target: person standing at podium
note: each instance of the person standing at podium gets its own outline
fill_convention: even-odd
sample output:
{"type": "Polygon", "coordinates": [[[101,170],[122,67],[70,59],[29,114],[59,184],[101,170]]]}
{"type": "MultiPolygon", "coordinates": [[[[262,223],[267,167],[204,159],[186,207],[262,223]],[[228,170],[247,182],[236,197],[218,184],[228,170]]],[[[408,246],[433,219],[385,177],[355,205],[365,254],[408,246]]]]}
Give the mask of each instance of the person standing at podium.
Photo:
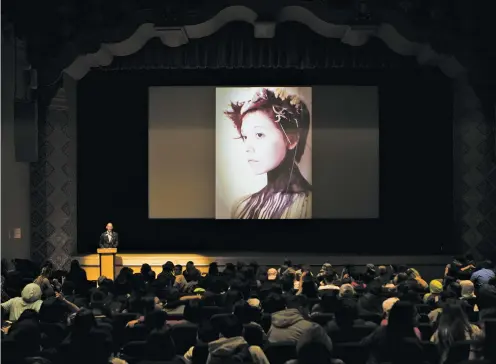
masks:
{"type": "Polygon", "coordinates": [[[113,232],[113,227],[112,223],[109,222],[106,226],[106,230],[105,232],[101,234],[100,238],[99,247],[102,248],[117,248],[118,246],[118,235],[114,230],[113,232]]]}

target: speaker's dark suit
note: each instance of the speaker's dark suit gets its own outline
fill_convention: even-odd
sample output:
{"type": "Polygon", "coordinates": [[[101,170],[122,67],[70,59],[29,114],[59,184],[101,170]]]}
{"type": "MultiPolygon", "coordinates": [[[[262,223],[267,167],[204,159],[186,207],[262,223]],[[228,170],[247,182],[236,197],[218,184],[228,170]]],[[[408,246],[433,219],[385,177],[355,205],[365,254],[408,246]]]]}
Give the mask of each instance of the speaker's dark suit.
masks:
{"type": "Polygon", "coordinates": [[[117,248],[118,246],[118,235],[116,232],[112,231],[112,238],[109,240],[108,232],[106,230],[105,232],[101,234],[99,244],[100,248],[117,248]]]}

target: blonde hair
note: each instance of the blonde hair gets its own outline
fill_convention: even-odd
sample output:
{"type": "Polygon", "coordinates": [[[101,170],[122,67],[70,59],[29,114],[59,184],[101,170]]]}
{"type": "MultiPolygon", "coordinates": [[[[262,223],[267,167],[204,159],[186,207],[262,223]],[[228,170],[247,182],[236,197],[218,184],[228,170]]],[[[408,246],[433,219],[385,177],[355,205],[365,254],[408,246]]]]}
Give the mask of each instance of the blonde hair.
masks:
{"type": "Polygon", "coordinates": [[[350,284],[344,284],[340,287],[339,292],[339,296],[342,297],[352,297],[355,295],[355,291],[352,285],[350,284]]]}

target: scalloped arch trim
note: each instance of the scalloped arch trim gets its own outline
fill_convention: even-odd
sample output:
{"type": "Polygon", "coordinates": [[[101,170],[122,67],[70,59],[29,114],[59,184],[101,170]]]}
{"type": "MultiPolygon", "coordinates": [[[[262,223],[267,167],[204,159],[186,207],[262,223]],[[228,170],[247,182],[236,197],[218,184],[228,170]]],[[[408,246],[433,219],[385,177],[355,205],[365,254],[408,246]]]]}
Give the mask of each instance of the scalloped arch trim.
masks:
{"type": "Polygon", "coordinates": [[[111,65],[114,56],[126,56],[138,52],[151,38],[160,38],[163,44],[170,47],[177,47],[188,43],[189,39],[197,39],[210,36],[227,24],[236,21],[243,21],[254,25],[254,35],[259,38],[272,38],[275,34],[275,27],[279,24],[285,22],[298,22],[307,26],[316,33],[324,37],[339,39],[344,43],[353,46],[362,46],[372,37],[377,37],[381,39],[395,52],[402,55],[415,56],[420,64],[439,67],[448,77],[457,79],[465,77],[466,70],[454,56],[439,54],[429,44],[413,42],[401,35],[394,26],[388,23],[384,23],[376,27],[338,25],[326,22],[309,10],[300,6],[288,6],[281,9],[277,15],[275,23],[257,22],[258,14],[250,8],[243,6],[231,6],[225,8],[210,19],[200,24],[177,27],[168,27],[160,28],[151,23],[141,24],[129,38],[117,43],[104,43],[96,53],[80,55],[63,71],[76,80],[83,78],[92,68],[111,65]]]}

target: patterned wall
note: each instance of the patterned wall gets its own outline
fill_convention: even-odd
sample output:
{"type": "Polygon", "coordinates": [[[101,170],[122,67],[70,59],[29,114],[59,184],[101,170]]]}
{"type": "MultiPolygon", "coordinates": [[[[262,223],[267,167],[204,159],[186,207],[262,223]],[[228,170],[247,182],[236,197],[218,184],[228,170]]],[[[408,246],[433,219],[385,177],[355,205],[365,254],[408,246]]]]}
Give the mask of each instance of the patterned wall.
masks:
{"type": "Polygon", "coordinates": [[[455,84],[454,106],[454,186],[455,238],[459,240],[463,252],[474,254],[477,258],[486,257],[496,260],[496,171],[494,141],[494,121],[482,113],[480,102],[470,87],[465,83],[459,82],[455,84]]]}
{"type": "Polygon", "coordinates": [[[71,122],[68,102],[64,88],[61,88],[49,106],[46,117],[39,119],[39,142],[38,161],[31,164],[31,258],[37,262],[51,260],[57,268],[65,268],[69,266],[72,255],[76,253],[76,238],[77,234],[76,215],[76,161],[75,157],[76,139],[75,123],[71,122]]]}

